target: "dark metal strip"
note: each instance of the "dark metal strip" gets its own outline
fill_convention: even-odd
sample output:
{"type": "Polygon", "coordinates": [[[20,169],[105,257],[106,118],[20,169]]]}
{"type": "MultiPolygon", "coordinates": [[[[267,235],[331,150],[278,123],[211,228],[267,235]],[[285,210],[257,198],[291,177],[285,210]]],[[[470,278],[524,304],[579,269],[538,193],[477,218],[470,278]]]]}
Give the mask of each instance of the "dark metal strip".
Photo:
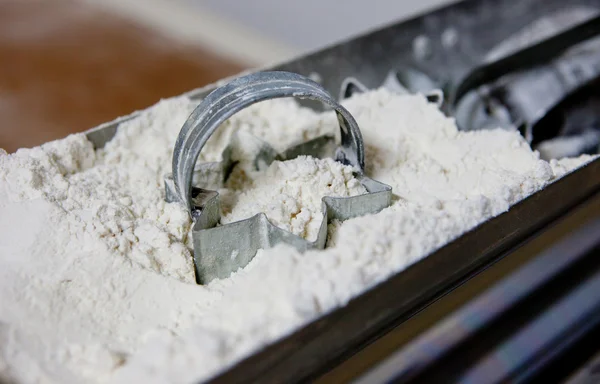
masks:
{"type": "MultiPolygon", "coordinates": [[[[425,371],[438,360],[479,332],[477,338],[482,344],[485,337],[485,328],[499,327],[501,323],[493,324],[511,309],[518,305],[569,268],[589,256],[590,249],[600,250],[600,217],[591,223],[544,252],[533,260],[448,317],[404,348],[393,354],[385,361],[359,379],[356,383],[398,382],[413,382],[417,374],[425,371]]],[[[565,329],[572,328],[593,311],[600,308],[600,296],[594,293],[600,291],[600,271],[581,286],[577,287],[565,298],[561,299],[510,338],[488,353],[484,352],[479,361],[455,378],[459,382],[494,382],[505,379],[516,372],[525,362],[531,362],[540,351],[549,346],[565,329]]],[[[519,323],[513,318],[503,322],[519,323]]],[[[424,381],[423,377],[414,382],[424,381]]],[[[459,361],[464,356],[456,356],[459,361]]],[[[519,315],[524,315],[521,308],[519,315]]]]}

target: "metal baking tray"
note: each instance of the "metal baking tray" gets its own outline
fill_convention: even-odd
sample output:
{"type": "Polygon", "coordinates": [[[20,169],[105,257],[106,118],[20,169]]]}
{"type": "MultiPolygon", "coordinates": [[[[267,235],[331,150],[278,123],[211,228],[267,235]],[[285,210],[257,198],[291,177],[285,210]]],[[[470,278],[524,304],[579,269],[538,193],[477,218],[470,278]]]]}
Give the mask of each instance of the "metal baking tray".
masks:
{"type": "MultiPolygon", "coordinates": [[[[251,382],[304,382],[314,380],[387,333],[472,276],[506,256],[517,246],[600,191],[600,158],[590,163],[520,202],[504,213],[480,225],[437,251],[352,300],[345,306],[329,313],[241,361],[213,379],[214,383],[251,382]]],[[[598,19],[600,5],[597,0],[474,0],[460,2],[416,18],[386,27],[317,52],[267,69],[296,72],[317,80],[332,94],[339,93],[343,80],[350,76],[359,79],[368,89],[381,85],[390,71],[416,70],[435,79],[436,85],[451,95],[461,91],[459,87],[473,70],[489,64],[489,52],[508,38],[541,18],[570,9],[589,16],[584,27],[575,30],[576,35],[592,36],[600,30],[598,19]]],[[[139,114],[133,114],[87,131],[87,137],[99,148],[113,137],[120,123],[139,114]]],[[[219,85],[213,84],[187,93],[190,98],[200,99],[219,85]]],[[[517,49],[522,50],[539,43],[534,38],[517,49]]],[[[332,22],[343,22],[341,13],[332,22]]],[[[444,104],[443,109],[448,112],[452,106],[444,104]]]]}

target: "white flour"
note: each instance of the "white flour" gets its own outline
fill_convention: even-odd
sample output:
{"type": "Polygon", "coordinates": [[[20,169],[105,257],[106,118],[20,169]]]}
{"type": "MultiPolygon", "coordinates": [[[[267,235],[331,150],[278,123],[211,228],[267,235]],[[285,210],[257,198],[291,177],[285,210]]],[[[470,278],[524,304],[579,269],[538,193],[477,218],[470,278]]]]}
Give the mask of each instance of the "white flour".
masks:
{"type": "Polygon", "coordinates": [[[343,165],[331,159],[315,159],[311,157],[302,156],[295,159],[283,162],[276,161],[264,172],[258,172],[249,178],[250,182],[245,183],[241,193],[236,195],[234,202],[228,201],[228,204],[235,204],[233,208],[223,207],[230,212],[222,217],[221,222],[225,224],[251,217],[257,213],[264,212],[273,224],[279,227],[312,241],[316,240],[320,226],[323,220],[322,207],[322,196],[328,196],[347,197],[367,193],[366,189],[354,178],[352,167],[343,165]]]}
{"type": "MultiPolygon", "coordinates": [[[[82,134],[11,155],[0,154],[0,378],[24,383],[43,382],[69,383],[100,382],[187,383],[207,378],[260,347],[342,304],[367,288],[415,262],[477,224],[508,209],[513,204],[585,162],[592,157],[545,162],[516,133],[500,130],[463,133],[421,96],[396,96],[382,90],[356,96],[345,103],[360,125],[366,143],[368,176],[392,186],[397,198],[393,206],[380,213],[330,225],[330,248],[301,254],[284,246],[260,252],[251,264],[228,279],[216,281],[205,287],[195,285],[188,238],[190,222],[182,206],[164,203],[162,176],[170,170],[172,146],[178,131],[195,104],[182,97],[164,101],[123,126],[104,150],[95,151],[82,134]]],[[[305,158],[273,165],[267,173],[250,174],[243,193],[233,191],[233,205],[227,221],[265,210],[282,226],[310,237],[312,218],[320,203],[320,194],[329,189],[341,195],[362,193],[346,169],[331,162],[305,158]],[[311,191],[310,182],[320,186],[311,191]]],[[[257,105],[235,116],[203,150],[202,161],[215,161],[234,130],[254,133],[281,150],[294,143],[337,130],[335,118],[299,108],[291,100],[277,100],[257,105]]]]}

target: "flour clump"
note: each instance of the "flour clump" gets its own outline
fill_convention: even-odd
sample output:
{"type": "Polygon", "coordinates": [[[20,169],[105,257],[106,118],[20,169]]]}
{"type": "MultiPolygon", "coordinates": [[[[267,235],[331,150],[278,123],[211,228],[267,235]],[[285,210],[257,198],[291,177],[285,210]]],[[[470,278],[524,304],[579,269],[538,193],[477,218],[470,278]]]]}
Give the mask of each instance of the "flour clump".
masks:
{"type": "Polygon", "coordinates": [[[253,172],[251,177],[246,179],[245,184],[241,186],[243,192],[235,197],[235,202],[228,201],[234,206],[226,205],[223,209],[226,213],[220,221],[224,224],[252,217],[258,213],[264,212],[272,223],[279,227],[311,241],[315,240],[324,217],[322,210],[322,200],[323,196],[340,197],[348,197],[366,193],[366,190],[354,176],[352,167],[343,165],[332,159],[317,159],[307,156],[302,156],[288,161],[274,161],[265,172],[253,172]]]}

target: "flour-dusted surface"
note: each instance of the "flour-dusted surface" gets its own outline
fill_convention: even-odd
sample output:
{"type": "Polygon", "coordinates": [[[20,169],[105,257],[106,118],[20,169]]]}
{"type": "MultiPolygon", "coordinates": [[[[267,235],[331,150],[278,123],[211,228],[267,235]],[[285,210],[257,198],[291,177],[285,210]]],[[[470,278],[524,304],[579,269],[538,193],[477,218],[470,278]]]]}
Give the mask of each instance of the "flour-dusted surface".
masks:
{"type": "MultiPolygon", "coordinates": [[[[45,382],[68,383],[91,382],[187,383],[210,377],[249,353],[347,301],[369,287],[410,265],[484,220],[508,210],[511,205],[593,158],[589,157],[545,162],[515,133],[499,130],[463,133],[421,96],[399,96],[380,89],[344,102],[359,122],[366,144],[368,176],[392,186],[396,197],[393,206],[377,214],[330,225],[329,249],[301,254],[286,246],[261,251],[249,266],[228,278],[203,287],[195,285],[189,245],[190,220],[181,205],[164,203],[162,176],[170,170],[172,145],[182,124],[195,105],[184,97],[166,100],[121,127],[116,137],[102,150],[95,151],[82,134],[11,155],[0,153],[0,378],[24,383],[45,382]]],[[[276,222],[309,235],[311,221],[293,222],[303,214],[299,206],[312,207],[331,182],[332,194],[359,194],[348,170],[331,162],[305,158],[272,165],[268,171],[249,176],[248,183],[231,189],[230,220],[265,209],[276,222]],[[273,183],[273,190],[263,189],[263,182],[273,183]],[[308,190],[308,183],[316,183],[315,190],[308,190]]],[[[255,134],[281,150],[294,143],[338,130],[334,117],[302,109],[288,99],[262,103],[235,116],[203,150],[201,161],[216,161],[235,131],[255,134]]]]}

